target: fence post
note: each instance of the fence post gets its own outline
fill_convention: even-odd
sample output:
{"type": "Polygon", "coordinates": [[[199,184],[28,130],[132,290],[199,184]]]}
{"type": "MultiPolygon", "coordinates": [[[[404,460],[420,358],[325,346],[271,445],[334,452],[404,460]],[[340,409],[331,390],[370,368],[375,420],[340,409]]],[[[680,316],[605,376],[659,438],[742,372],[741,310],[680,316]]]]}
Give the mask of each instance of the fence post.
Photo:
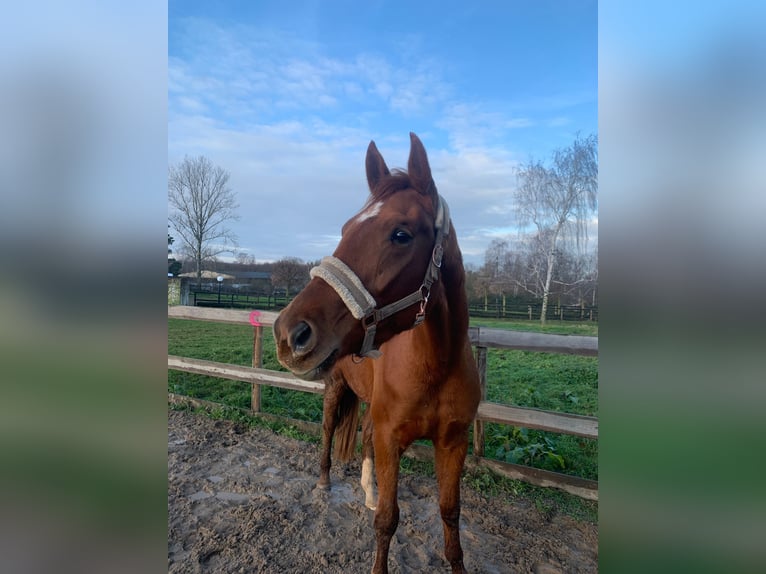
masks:
{"type": "MultiPolygon", "coordinates": [[[[480,387],[481,391],[481,401],[486,401],[487,395],[487,347],[476,346],[476,359],[479,376],[480,387]]],[[[476,419],[474,422],[473,447],[473,454],[480,457],[484,457],[484,447],[485,443],[484,434],[484,422],[476,419]]]]}
{"type": "MultiPolygon", "coordinates": [[[[254,339],[252,365],[255,368],[262,368],[263,364],[263,326],[257,325],[259,326],[254,326],[254,339]]],[[[251,411],[254,413],[259,413],[261,408],[261,389],[259,384],[252,384],[251,395],[251,411]]]]}

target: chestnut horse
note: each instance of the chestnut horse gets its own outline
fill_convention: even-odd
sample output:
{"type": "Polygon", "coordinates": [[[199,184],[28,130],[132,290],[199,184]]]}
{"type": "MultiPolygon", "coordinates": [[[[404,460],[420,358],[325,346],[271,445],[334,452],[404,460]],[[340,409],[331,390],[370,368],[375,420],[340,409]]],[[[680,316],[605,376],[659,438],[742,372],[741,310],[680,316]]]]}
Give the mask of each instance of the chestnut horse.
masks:
{"type": "MultiPolygon", "coordinates": [[[[343,226],[342,237],[332,257],[325,257],[320,265],[311,270],[312,280],[273,323],[279,361],[297,376],[309,380],[328,379],[328,392],[337,392],[326,400],[325,414],[334,413],[336,421],[325,421],[326,429],[350,415],[355,431],[358,399],[368,404],[371,425],[365,425],[365,432],[371,432],[379,496],[374,519],[377,546],[373,574],[387,573],[389,545],[399,521],[397,490],[400,456],[415,439],[426,438],[433,442],[446,556],[453,572],[465,572],[459,535],[460,479],[468,447],[468,431],[480,401],[479,377],[468,337],[468,316],[463,262],[446,203],[437,191],[423,144],[413,133],[407,171],[390,171],[373,141],[367,149],[366,171],[370,195],[362,209],[343,226]]],[[[362,474],[371,467],[367,450],[362,474]]]]}

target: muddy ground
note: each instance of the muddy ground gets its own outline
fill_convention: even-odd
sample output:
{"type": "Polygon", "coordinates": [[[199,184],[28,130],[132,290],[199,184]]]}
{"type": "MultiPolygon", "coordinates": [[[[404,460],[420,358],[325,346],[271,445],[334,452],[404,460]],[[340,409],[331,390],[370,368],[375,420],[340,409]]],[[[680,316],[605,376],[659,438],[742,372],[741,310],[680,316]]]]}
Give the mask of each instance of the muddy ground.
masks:
{"type": "MultiPolygon", "coordinates": [[[[168,412],[168,571],[172,573],[192,572],[337,573],[369,573],[374,555],[373,512],[364,506],[363,492],[359,483],[360,461],[333,466],[331,491],[315,490],[318,473],[318,446],[278,435],[268,429],[254,428],[180,411],[168,412]]],[[[488,498],[462,485],[461,537],[467,570],[476,573],[572,573],[597,571],[598,541],[597,526],[560,515],[544,516],[531,503],[488,498]]],[[[392,573],[449,572],[443,554],[443,533],[438,511],[435,479],[402,474],[399,486],[400,522],[391,547],[388,564],[392,573]]]]}

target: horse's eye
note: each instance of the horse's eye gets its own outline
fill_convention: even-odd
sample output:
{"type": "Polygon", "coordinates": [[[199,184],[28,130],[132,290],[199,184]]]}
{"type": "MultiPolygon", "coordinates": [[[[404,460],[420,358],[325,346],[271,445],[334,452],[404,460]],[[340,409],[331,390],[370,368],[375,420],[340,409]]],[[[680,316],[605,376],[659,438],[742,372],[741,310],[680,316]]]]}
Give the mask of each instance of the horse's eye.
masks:
{"type": "Polygon", "coordinates": [[[413,239],[410,234],[403,230],[396,230],[391,237],[391,241],[396,244],[401,245],[406,245],[410,243],[413,239]]]}

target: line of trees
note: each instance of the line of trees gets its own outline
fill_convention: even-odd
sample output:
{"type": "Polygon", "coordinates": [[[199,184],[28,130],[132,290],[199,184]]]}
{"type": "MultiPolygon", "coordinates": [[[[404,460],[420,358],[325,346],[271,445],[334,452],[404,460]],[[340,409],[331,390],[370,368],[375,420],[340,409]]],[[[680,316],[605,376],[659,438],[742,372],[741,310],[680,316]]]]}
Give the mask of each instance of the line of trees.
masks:
{"type": "MultiPolygon", "coordinates": [[[[532,239],[496,239],[491,242],[485,254],[485,263],[479,267],[468,265],[466,269],[466,284],[469,300],[487,310],[491,302],[497,301],[503,307],[515,305],[541,304],[545,296],[544,290],[548,267],[540,245],[532,239]]],[[[562,305],[575,305],[585,308],[598,306],[598,284],[597,249],[579,254],[574,250],[557,249],[554,254],[552,277],[547,294],[547,301],[562,305]]],[[[543,310],[541,305],[539,319],[544,323],[542,316],[543,310]]]]}
{"type": "Polygon", "coordinates": [[[288,257],[274,263],[271,273],[271,277],[272,285],[276,288],[285,289],[285,296],[289,298],[297,293],[310,281],[309,270],[318,263],[307,263],[298,258],[292,257],[288,257]]]}

